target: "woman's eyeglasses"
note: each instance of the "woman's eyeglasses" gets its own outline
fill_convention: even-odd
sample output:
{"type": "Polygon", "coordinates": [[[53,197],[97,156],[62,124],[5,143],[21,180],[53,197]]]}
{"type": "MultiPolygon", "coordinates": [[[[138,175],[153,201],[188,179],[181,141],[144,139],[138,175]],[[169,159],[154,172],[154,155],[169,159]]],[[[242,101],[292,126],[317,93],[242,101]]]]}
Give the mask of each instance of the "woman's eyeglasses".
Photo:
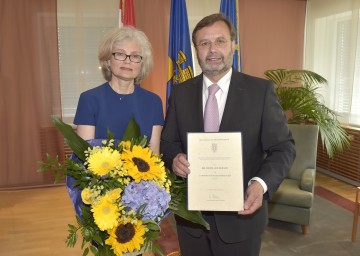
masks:
{"type": "Polygon", "coordinates": [[[116,52],[112,53],[112,54],[116,60],[121,61],[125,61],[128,57],[130,61],[136,63],[140,63],[142,60],[142,56],[138,55],[128,55],[124,53],[120,52],[116,52]]]}

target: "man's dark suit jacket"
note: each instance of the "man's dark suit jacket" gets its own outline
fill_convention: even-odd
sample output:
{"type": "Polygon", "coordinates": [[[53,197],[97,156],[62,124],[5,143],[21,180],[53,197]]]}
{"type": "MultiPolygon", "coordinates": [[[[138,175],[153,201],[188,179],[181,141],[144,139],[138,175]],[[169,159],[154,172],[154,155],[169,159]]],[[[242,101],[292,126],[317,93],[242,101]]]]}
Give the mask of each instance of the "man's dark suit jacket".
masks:
{"type": "MultiPolygon", "coordinates": [[[[245,191],[251,178],[259,177],[267,184],[268,190],[264,197],[263,206],[252,215],[245,216],[239,215],[235,212],[215,212],[215,217],[220,237],[226,242],[231,243],[243,241],[254,235],[260,235],[263,231],[267,224],[267,199],[271,198],[288,172],[295,157],[294,141],[287,125],[287,121],[274,90],[273,84],[267,80],[246,75],[233,70],[225,107],[219,130],[221,132],[242,132],[243,152],[244,187],[245,191]]],[[[187,132],[204,132],[203,119],[203,107],[202,98],[203,76],[202,74],[183,83],[173,87],[169,99],[166,119],[161,138],[160,150],[166,165],[170,170],[175,156],[180,153],[187,153],[187,132]]],[[[193,225],[177,218],[177,225],[192,226],[186,229],[195,236],[199,233],[199,226],[193,225]]]]}

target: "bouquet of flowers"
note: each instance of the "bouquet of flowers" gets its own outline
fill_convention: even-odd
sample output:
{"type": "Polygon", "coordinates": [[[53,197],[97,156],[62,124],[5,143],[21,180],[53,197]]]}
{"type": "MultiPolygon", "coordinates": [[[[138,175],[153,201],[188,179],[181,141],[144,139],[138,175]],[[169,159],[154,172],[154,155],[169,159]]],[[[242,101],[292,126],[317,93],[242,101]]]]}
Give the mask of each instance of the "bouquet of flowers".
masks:
{"type": "Polygon", "coordinates": [[[57,181],[66,176],[74,180],[74,187],[82,200],[81,209],[80,214],[76,215],[77,226],[69,224],[69,234],[66,241],[68,246],[73,247],[77,241],[79,230],[82,236],[82,247],[84,251],[83,255],[87,255],[90,251],[95,255],[108,256],[135,255],[143,251],[151,251],[162,255],[161,247],[155,243],[159,236],[161,221],[171,212],[191,221],[201,224],[209,228],[199,212],[191,212],[186,210],[186,185],[184,180],[169,172],[165,167],[160,155],[154,153],[149,149],[146,137],[139,137],[140,130],[135,121],[131,119],[122,141],[114,140],[110,131],[107,140],[92,140],[88,142],[83,140],[73,131],[72,127],[64,123],[58,118],[54,116],[53,120],[55,125],[63,134],[66,142],[74,153],[72,157],[66,159],[64,164],[59,163],[58,158],[47,157],[47,162],[40,162],[41,166],[38,171],[53,170],[57,181]]]}

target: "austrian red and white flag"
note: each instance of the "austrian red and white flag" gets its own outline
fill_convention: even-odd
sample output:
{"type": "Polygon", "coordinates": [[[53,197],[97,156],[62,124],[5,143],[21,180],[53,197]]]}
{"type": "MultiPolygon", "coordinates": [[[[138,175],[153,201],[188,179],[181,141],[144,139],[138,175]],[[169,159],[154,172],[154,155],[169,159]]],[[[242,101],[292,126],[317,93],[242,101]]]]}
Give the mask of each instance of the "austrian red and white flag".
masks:
{"type": "Polygon", "coordinates": [[[135,17],[133,4],[133,0],[120,0],[119,7],[119,27],[125,26],[126,25],[135,27],[135,17]]]}

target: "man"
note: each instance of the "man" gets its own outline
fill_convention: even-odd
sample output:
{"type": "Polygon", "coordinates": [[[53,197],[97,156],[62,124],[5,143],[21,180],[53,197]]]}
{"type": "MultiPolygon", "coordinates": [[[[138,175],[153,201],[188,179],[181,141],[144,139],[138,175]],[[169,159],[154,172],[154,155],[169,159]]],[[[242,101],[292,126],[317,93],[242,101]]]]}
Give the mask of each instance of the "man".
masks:
{"type": "Polygon", "coordinates": [[[241,132],[243,143],[243,176],[245,193],[244,210],[237,212],[202,212],[203,216],[210,225],[210,231],[206,231],[203,227],[176,216],[178,237],[182,256],[206,256],[241,255],[248,256],[259,255],[261,244],[261,236],[267,224],[267,200],[273,195],[288,172],[295,157],[294,141],[287,126],[287,121],[279,103],[272,84],[268,80],[252,77],[238,72],[232,69],[232,61],[235,48],[235,32],[231,22],[221,14],[212,14],[202,19],[196,26],[192,35],[192,40],[195,47],[198,61],[203,73],[179,85],[173,87],[169,100],[169,105],[161,140],[161,149],[166,165],[178,176],[185,178],[191,173],[191,164],[187,160],[187,132],[212,132],[204,126],[204,115],[208,94],[208,87],[213,84],[217,84],[219,88],[215,95],[218,105],[219,116],[218,131],[223,132],[241,132]]]}

